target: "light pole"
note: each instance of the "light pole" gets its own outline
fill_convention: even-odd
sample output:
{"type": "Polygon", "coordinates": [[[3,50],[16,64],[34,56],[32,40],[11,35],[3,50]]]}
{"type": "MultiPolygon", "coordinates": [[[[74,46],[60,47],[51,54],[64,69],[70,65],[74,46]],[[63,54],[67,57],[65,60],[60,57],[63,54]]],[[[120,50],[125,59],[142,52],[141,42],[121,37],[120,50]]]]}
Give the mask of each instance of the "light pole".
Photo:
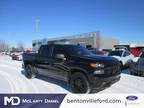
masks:
{"type": "Polygon", "coordinates": [[[40,19],[36,19],[35,21],[35,25],[36,37],[38,40],[39,36],[39,27],[40,19]]]}
{"type": "Polygon", "coordinates": [[[39,39],[38,41],[39,37],[39,27],[40,19],[35,19],[35,28],[36,36],[35,40],[36,40],[35,44],[36,44],[34,49],[36,52],[38,48],[39,50],[40,45],[39,44],[39,39]]]}

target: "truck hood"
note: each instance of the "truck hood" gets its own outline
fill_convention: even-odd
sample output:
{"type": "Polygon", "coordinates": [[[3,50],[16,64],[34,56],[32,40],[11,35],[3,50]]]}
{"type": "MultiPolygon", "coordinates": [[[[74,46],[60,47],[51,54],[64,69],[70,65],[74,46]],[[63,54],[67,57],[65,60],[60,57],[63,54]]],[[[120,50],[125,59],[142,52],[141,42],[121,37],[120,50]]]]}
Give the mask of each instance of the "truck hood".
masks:
{"type": "Polygon", "coordinates": [[[107,63],[114,63],[119,61],[116,59],[117,58],[106,56],[98,55],[92,54],[94,55],[86,55],[79,58],[86,60],[90,62],[94,62],[107,63]]]}
{"type": "Polygon", "coordinates": [[[110,56],[115,58],[117,58],[115,59],[121,60],[121,57],[119,56],[110,56]]]}

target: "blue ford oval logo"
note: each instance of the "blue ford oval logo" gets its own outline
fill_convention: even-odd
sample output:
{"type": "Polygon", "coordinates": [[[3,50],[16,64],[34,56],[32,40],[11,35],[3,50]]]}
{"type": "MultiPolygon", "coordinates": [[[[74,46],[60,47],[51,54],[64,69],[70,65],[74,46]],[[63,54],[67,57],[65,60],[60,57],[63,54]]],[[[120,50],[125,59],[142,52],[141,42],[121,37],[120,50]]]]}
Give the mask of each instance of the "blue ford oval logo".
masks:
{"type": "Polygon", "coordinates": [[[138,99],[138,97],[136,96],[127,96],[126,99],[129,100],[133,101],[138,99]]]}

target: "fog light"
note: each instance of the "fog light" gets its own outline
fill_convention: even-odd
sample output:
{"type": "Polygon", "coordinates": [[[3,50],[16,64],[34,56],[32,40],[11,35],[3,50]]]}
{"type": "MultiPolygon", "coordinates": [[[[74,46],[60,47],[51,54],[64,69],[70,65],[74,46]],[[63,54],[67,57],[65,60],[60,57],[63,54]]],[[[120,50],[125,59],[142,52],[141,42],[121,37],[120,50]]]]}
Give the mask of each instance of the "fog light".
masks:
{"type": "Polygon", "coordinates": [[[95,73],[93,74],[104,74],[104,70],[97,70],[93,72],[95,73]]]}

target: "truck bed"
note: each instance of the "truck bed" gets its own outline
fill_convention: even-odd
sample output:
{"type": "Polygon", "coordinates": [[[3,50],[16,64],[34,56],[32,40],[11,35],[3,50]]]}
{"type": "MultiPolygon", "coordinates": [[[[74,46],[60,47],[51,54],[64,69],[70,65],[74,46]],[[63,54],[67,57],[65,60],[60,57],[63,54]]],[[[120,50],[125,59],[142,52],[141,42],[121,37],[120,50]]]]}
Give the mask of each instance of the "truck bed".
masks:
{"type": "Polygon", "coordinates": [[[35,60],[35,59],[37,55],[37,53],[33,53],[29,54],[25,53],[21,56],[23,56],[23,60],[24,62],[27,61],[31,61],[35,60]]]}

